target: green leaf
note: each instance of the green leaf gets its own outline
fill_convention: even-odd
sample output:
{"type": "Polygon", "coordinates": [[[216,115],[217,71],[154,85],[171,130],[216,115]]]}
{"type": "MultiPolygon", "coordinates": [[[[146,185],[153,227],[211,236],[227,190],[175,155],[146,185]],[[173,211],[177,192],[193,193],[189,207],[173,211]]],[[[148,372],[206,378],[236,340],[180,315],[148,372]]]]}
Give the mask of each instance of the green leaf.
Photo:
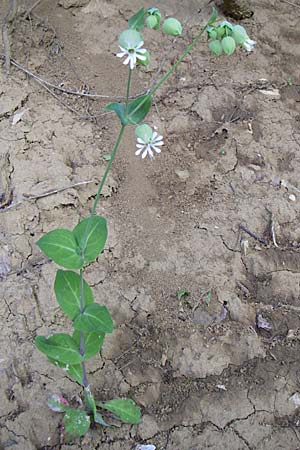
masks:
{"type": "MultiPolygon", "coordinates": [[[[54,286],[57,301],[64,313],[72,320],[80,313],[80,277],[76,272],[68,271],[58,270],[56,276],[54,286]]],[[[94,302],[92,290],[85,280],[83,282],[83,306],[85,307],[90,304],[94,302]]]]}
{"type": "MultiPolygon", "coordinates": [[[[94,356],[99,352],[103,344],[105,335],[104,333],[83,333],[84,343],[84,356],[83,354],[84,360],[85,360],[94,356]]],[[[77,344],[79,347],[80,345],[80,331],[76,330],[75,330],[72,337],[77,344]]]]}
{"type": "Polygon", "coordinates": [[[88,412],[92,413],[93,417],[95,418],[97,412],[96,409],[96,404],[94,398],[89,389],[85,388],[84,391],[85,401],[85,405],[87,409],[88,412]]]}
{"type": "Polygon", "coordinates": [[[80,411],[75,409],[69,409],[66,413],[63,420],[64,425],[66,433],[70,435],[75,435],[82,436],[86,434],[90,427],[90,418],[84,411],[80,411]]]}
{"type": "Polygon", "coordinates": [[[84,259],[84,263],[89,263],[95,260],[99,254],[103,251],[107,238],[107,229],[106,218],[99,216],[94,216],[89,218],[82,221],[74,228],[73,233],[80,248],[84,259]]]}
{"type": "Polygon", "coordinates": [[[103,159],[106,161],[110,161],[111,159],[111,154],[105,154],[104,156],[103,154],[103,159]]]}
{"type": "Polygon", "coordinates": [[[55,334],[47,338],[38,335],[35,339],[35,344],[38,349],[49,357],[57,361],[67,364],[78,364],[82,362],[83,358],[80,354],[79,348],[75,342],[70,335],[63,333],[55,334]]]}
{"type": "Polygon", "coordinates": [[[48,233],[38,240],[37,244],[44,253],[51,259],[56,263],[68,269],[79,269],[83,267],[83,260],[78,252],[78,248],[77,243],[74,236],[72,232],[66,229],[57,229],[48,233]]]}
{"type": "Polygon", "coordinates": [[[151,95],[147,94],[142,96],[141,96],[128,103],[127,108],[127,112],[126,117],[128,121],[130,123],[135,125],[143,121],[144,119],[147,115],[151,107],[152,100],[151,95]]]}
{"type": "Polygon", "coordinates": [[[83,385],[83,373],[81,364],[72,365],[63,363],[61,362],[48,357],[48,359],[50,362],[58,367],[62,368],[71,378],[79,383],[79,384],[83,385]]]}
{"type": "Polygon", "coordinates": [[[114,399],[104,403],[96,402],[97,406],[98,406],[106,410],[110,411],[122,421],[127,423],[136,424],[140,423],[141,417],[141,412],[139,407],[135,404],[133,400],[129,399],[114,399]]]}
{"type": "Polygon", "coordinates": [[[98,304],[87,305],[83,313],[78,316],[77,317],[74,322],[74,328],[85,333],[112,333],[114,327],[112,318],[107,308],[98,304]]]}
{"type": "Polygon", "coordinates": [[[218,16],[218,12],[216,8],[214,6],[212,9],[212,13],[208,21],[208,25],[213,25],[216,21],[218,16]]]}
{"type": "Polygon", "coordinates": [[[96,415],[95,415],[94,419],[96,423],[101,425],[103,426],[110,427],[110,425],[105,422],[101,414],[97,412],[96,411],[96,415]]]}
{"type": "Polygon", "coordinates": [[[182,301],[187,301],[188,297],[190,296],[190,292],[184,289],[179,289],[181,290],[178,290],[177,294],[177,298],[179,301],[184,300],[182,301]]]}
{"type": "Polygon", "coordinates": [[[129,28],[139,31],[144,27],[144,22],[145,10],[143,6],[139,11],[130,18],[128,22],[129,28]]]}
{"type": "Polygon", "coordinates": [[[122,103],[113,102],[105,106],[104,109],[108,110],[109,111],[114,111],[117,115],[119,118],[122,125],[127,125],[128,123],[128,121],[125,116],[125,105],[122,103]]]}

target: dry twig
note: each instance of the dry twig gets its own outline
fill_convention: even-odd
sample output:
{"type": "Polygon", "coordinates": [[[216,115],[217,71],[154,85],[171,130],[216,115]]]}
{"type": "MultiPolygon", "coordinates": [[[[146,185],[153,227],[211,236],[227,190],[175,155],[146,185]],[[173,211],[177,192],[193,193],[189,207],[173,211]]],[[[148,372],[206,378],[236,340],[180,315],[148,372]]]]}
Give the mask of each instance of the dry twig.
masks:
{"type": "Polygon", "coordinates": [[[25,14],[24,17],[25,20],[29,17],[32,12],[43,0],[38,0],[29,8],[28,9],[25,14]]]}
{"type": "Polygon", "coordinates": [[[4,56],[5,64],[4,62],[4,67],[6,72],[9,73],[11,61],[11,57],[10,34],[10,29],[17,12],[17,0],[10,0],[9,7],[7,14],[4,19],[3,25],[2,28],[2,35],[4,50],[5,55],[4,56]]]}
{"type": "Polygon", "coordinates": [[[300,5],[298,5],[287,0],[280,0],[283,2],[295,7],[300,8],[300,5]]]}
{"type": "Polygon", "coordinates": [[[90,184],[95,182],[95,180],[89,180],[87,181],[83,181],[75,183],[65,187],[56,189],[52,189],[43,193],[35,195],[32,195],[24,194],[22,200],[12,204],[5,208],[0,209],[0,213],[5,212],[26,202],[43,198],[59,193],[60,193],[66,190],[85,185],[90,184]]]}

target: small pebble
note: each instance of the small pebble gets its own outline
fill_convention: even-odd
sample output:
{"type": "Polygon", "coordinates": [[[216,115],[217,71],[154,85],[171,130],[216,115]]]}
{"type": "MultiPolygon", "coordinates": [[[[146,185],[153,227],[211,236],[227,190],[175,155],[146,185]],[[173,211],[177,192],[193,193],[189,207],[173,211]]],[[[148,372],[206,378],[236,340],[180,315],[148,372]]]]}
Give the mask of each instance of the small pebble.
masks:
{"type": "Polygon", "coordinates": [[[289,200],[295,202],[296,200],[296,196],[294,194],[290,194],[289,196],[289,200]]]}

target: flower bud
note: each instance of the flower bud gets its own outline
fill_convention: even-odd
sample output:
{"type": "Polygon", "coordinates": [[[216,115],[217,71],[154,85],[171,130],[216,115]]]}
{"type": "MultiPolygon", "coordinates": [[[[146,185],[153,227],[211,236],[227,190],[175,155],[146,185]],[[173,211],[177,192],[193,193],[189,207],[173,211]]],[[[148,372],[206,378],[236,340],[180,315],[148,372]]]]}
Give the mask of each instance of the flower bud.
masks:
{"type": "Polygon", "coordinates": [[[159,25],[158,19],[153,15],[149,15],[146,20],[146,24],[148,28],[152,29],[156,29],[157,25],[159,25]]]}
{"type": "Polygon", "coordinates": [[[226,55],[230,55],[234,53],[236,46],[235,41],[232,37],[228,36],[227,36],[223,38],[221,42],[223,51],[226,55]]]}
{"type": "Polygon", "coordinates": [[[146,60],[140,60],[137,55],[137,63],[143,66],[148,66],[150,63],[150,53],[147,51],[142,55],[146,57],[146,60]]]}
{"type": "Polygon", "coordinates": [[[163,31],[167,34],[172,36],[176,36],[181,35],[182,31],[182,26],[180,22],[177,19],[173,18],[169,18],[165,20],[163,26],[163,31]]]}
{"type": "Polygon", "coordinates": [[[248,37],[247,33],[244,27],[240,26],[241,25],[236,25],[235,27],[234,25],[232,32],[232,36],[235,41],[236,44],[239,45],[243,45],[247,39],[248,37]]]}
{"type": "Polygon", "coordinates": [[[159,29],[161,20],[161,14],[158,8],[152,7],[147,10],[149,16],[152,16],[156,18],[157,22],[157,24],[152,28],[156,30],[159,29]]]}
{"type": "Polygon", "coordinates": [[[131,29],[127,29],[122,32],[119,37],[119,46],[125,49],[133,49],[143,41],[143,39],[141,35],[138,31],[131,29]]]}
{"type": "Polygon", "coordinates": [[[143,124],[136,127],[135,132],[136,137],[142,139],[145,143],[151,141],[153,134],[152,128],[147,124],[143,124]]]}
{"type": "Polygon", "coordinates": [[[215,40],[209,43],[209,48],[211,51],[215,56],[219,56],[221,55],[223,51],[221,43],[219,40],[215,40]]]}
{"type": "Polygon", "coordinates": [[[209,31],[208,35],[210,39],[216,40],[218,36],[217,33],[216,29],[211,29],[213,30],[209,31]]]}
{"type": "Polygon", "coordinates": [[[217,29],[217,36],[218,38],[222,38],[225,34],[225,28],[223,26],[219,26],[217,29]]]}

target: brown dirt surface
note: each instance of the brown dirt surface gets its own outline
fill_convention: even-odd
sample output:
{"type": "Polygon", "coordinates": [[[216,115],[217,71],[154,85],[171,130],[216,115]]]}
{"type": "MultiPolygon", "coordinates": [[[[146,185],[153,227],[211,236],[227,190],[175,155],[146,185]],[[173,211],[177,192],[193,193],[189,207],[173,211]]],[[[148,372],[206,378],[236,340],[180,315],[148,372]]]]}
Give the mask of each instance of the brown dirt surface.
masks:
{"type": "MultiPolygon", "coordinates": [[[[93,287],[97,301],[110,309],[116,324],[115,332],[106,339],[101,355],[89,361],[88,372],[93,393],[102,401],[118,396],[132,397],[142,408],[143,418],[141,425],[91,430],[85,437],[70,444],[61,436],[61,416],[47,409],[48,394],[62,394],[71,402],[78,403],[82,389],[59,369],[49,364],[33,345],[34,336],[69,330],[71,325],[57,306],[52,287],[57,267],[41,254],[35,243],[46,231],[74,226],[87,215],[105,167],[104,155],[111,152],[118,128],[116,117],[102,109],[109,100],[80,98],[52,89],[55,96],[14,66],[9,76],[0,70],[0,323],[0,449],[25,450],[133,450],[137,444],[154,444],[157,450],[300,450],[299,376],[300,364],[300,182],[300,8],[282,0],[252,0],[253,17],[241,21],[257,44],[253,53],[240,50],[231,57],[212,58],[204,39],[157,94],[148,121],[166,137],[162,153],[153,161],[136,158],[134,131],[128,127],[97,212],[108,219],[109,237],[105,252],[87,270],[87,280],[93,287]],[[177,300],[178,289],[190,290],[189,303],[177,300]],[[88,185],[72,186],[88,180],[88,185]],[[269,329],[259,328],[263,322],[269,329]]],[[[12,35],[12,54],[15,60],[49,82],[80,92],[95,92],[109,96],[124,95],[127,71],[116,56],[118,35],[126,26],[126,20],[143,5],[139,0],[44,0],[25,21],[22,14],[34,1],[21,2],[12,35]]],[[[155,5],[168,15],[187,21],[184,36],[171,45],[161,34],[146,29],[144,39],[153,55],[151,67],[134,72],[134,93],[142,92],[155,77],[162,57],[167,68],[208,17],[212,3],[202,0],[158,0],[155,5]]],[[[0,18],[4,17],[8,1],[0,1],[0,18]]]]}

